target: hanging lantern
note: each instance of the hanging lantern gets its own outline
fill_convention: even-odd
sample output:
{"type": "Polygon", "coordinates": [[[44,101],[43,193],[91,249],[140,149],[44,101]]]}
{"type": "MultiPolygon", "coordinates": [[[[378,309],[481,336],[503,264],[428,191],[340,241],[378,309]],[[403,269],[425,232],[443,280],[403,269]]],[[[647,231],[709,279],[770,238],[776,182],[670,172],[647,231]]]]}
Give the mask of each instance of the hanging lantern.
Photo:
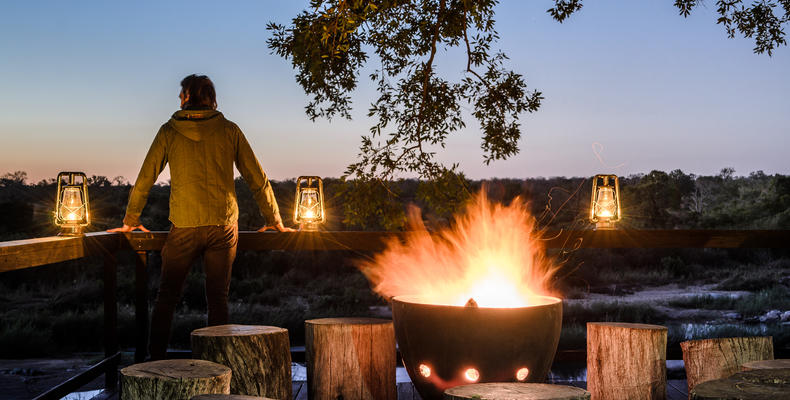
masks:
{"type": "Polygon", "coordinates": [[[296,192],[294,210],[294,223],[299,224],[301,230],[313,231],[318,229],[318,225],[325,221],[325,216],[322,178],[315,176],[300,176],[296,182],[296,192]]]}
{"type": "Polygon", "coordinates": [[[87,185],[87,179],[85,174],[81,172],[62,172],[58,174],[57,183],[57,194],[55,214],[55,224],[63,229],[59,235],[78,235],[82,234],[82,228],[86,226],[90,223],[88,194],[87,185]]]}
{"type": "Polygon", "coordinates": [[[596,175],[593,179],[591,204],[590,209],[590,221],[596,224],[596,229],[614,229],[614,223],[620,220],[622,215],[620,204],[618,176],[614,175],[596,175]]]}

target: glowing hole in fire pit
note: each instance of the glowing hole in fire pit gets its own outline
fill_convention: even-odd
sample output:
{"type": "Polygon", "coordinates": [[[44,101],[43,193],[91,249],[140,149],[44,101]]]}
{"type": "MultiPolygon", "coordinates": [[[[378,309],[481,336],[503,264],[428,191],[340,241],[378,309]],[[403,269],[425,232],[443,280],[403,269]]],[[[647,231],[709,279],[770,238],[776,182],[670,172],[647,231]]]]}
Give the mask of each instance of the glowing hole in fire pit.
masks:
{"type": "Polygon", "coordinates": [[[518,381],[523,381],[526,379],[529,374],[529,369],[525,367],[518,370],[516,374],[516,377],[518,381]]]}
{"type": "Polygon", "coordinates": [[[472,368],[468,368],[465,373],[465,377],[468,381],[472,382],[476,382],[479,378],[480,377],[479,373],[476,369],[472,368]]]}
{"type": "Polygon", "coordinates": [[[431,375],[431,370],[428,366],[424,364],[420,364],[419,367],[419,371],[422,376],[426,378],[430,377],[431,375]]]}

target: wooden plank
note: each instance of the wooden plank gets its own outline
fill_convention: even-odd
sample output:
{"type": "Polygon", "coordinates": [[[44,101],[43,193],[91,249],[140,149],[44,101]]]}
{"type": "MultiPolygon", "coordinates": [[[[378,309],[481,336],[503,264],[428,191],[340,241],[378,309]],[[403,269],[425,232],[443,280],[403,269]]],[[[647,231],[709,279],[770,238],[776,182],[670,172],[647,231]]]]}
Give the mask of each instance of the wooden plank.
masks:
{"type": "Polygon", "coordinates": [[[147,269],[148,261],[148,256],[146,251],[137,251],[135,259],[135,308],[136,330],[135,335],[136,339],[135,352],[135,363],[142,363],[146,357],[148,349],[149,316],[148,301],[148,273],[147,269]]]}
{"type": "MultiPolygon", "coordinates": [[[[394,232],[363,232],[353,231],[331,232],[290,232],[286,233],[243,231],[239,233],[239,250],[265,251],[269,250],[304,251],[325,251],[344,250],[367,251],[379,251],[384,249],[388,240],[401,238],[402,233],[394,232]]],[[[128,248],[136,251],[143,250],[160,251],[164,245],[168,233],[159,231],[147,233],[137,232],[124,234],[128,242],[128,248]]]]}
{"type": "Polygon", "coordinates": [[[616,230],[548,231],[544,235],[546,248],[699,248],[790,248],[790,230],[642,230],[614,229],[616,230]]]}
{"type": "Polygon", "coordinates": [[[117,366],[121,358],[121,353],[117,352],[111,356],[100,361],[84,371],[70,378],[58,385],[35,397],[35,400],[57,400],[79,389],[104,373],[110,367],[117,366]]]}
{"type": "MultiPolygon", "coordinates": [[[[617,229],[605,230],[545,231],[541,233],[546,248],[790,248],[790,230],[639,230],[617,229]]],[[[94,232],[78,237],[52,237],[0,242],[0,272],[15,270],[82,258],[87,256],[104,254],[122,248],[135,251],[161,251],[167,237],[167,232],[140,232],[120,234],[103,232],[94,232]]],[[[360,232],[356,231],[264,233],[247,231],[239,233],[239,250],[263,251],[268,250],[303,251],[327,250],[382,251],[389,240],[402,240],[404,232],[360,232]]]]}
{"type": "MultiPolygon", "coordinates": [[[[790,248],[790,230],[617,230],[604,230],[544,231],[541,235],[547,248],[729,248],[790,248]]],[[[292,232],[286,233],[241,231],[239,235],[239,250],[251,250],[255,251],[272,250],[299,251],[331,250],[382,251],[389,240],[403,240],[404,232],[369,232],[347,231],[319,232],[292,232]]],[[[125,233],[130,249],[160,251],[166,239],[167,232],[156,232],[146,233],[125,233]]]]}
{"type": "Polygon", "coordinates": [[[422,400],[411,382],[402,382],[397,384],[397,400],[422,400]]]}
{"type": "Polygon", "coordinates": [[[307,400],[307,392],[306,383],[303,381],[299,381],[297,382],[293,382],[293,395],[294,400],[307,400]]]}
{"type": "MultiPolygon", "coordinates": [[[[117,270],[118,264],[116,259],[113,254],[106,254],[104,258],[103,273],[103,280],[104,304],[103,308],[104,328],[104,342],[105,358],[110,357],[117,352],[119,348],[118,339],[117,318],[118,314],[117,289],[117,270]]],[[[118,377],[118,363],[113,364],[109,364],[105,373],[105,389],[115,391],[118,387],[117,383],[118,377]]]]}
{"type": "Polygon", "coordinates": [[[667,380],[667,400],[688,400],[687,386],[687,382],[684,380],[667,380]]]}
{"type": "Polygon", "coordinates": [[[101,232],[97,232],[75,237],[56,236],[41,238],[0,242],[0,272],[10,271],[77,259],[92,255],[101,255],[117,250],[120,237],[116,234],[101,232]]]}
{"type": "Polygon", "coordinates": [[[586,381],[570,381],[568,382],[563,382],[559,384],[563,384],[572,386],[584,389],[586,390],[587,389],[587,385],[586,381]]]}

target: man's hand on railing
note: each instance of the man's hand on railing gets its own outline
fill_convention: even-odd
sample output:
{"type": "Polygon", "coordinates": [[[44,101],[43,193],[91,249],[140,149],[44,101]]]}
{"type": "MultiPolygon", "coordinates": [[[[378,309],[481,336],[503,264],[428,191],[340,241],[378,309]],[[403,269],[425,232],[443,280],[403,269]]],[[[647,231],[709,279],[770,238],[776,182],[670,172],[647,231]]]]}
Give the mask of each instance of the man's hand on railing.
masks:
{"type": "Polygon", "coordinates": [[[138,229],[144,232],[149,232],[151,231],[146,228],[142,225],[143,224],[136,226],[130,226],[125,224],[121,227],[107,230],[107,232],[120,232],[122,233],[131,232],[138,229]]]}
{"type": "Polygon", "coordinates": [[[273,225],[268,225],[263,227],[258,230],[258,232],[264,232],[268,230],[275,230],[281,232],[296,232],[296,229],[285,227],[282,223],[282,222],[277,223],[279,224],[273,225]]]}

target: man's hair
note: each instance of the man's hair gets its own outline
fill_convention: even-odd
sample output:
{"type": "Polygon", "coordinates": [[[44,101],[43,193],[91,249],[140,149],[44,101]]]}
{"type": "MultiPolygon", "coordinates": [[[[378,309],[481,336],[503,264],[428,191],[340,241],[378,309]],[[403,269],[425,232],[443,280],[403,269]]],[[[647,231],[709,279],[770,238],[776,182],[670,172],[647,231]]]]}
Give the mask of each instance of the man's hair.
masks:
{"type": "Polygon", "coordinates": [[[189,100],[184,104],[184,108],[191,107],[208,107],[212,109],[217,109],[216,95],[213,83],[207,76],[193,74],[184,78],[181,82],[182,91],[184,94],[189,96],[189,100]]]}

